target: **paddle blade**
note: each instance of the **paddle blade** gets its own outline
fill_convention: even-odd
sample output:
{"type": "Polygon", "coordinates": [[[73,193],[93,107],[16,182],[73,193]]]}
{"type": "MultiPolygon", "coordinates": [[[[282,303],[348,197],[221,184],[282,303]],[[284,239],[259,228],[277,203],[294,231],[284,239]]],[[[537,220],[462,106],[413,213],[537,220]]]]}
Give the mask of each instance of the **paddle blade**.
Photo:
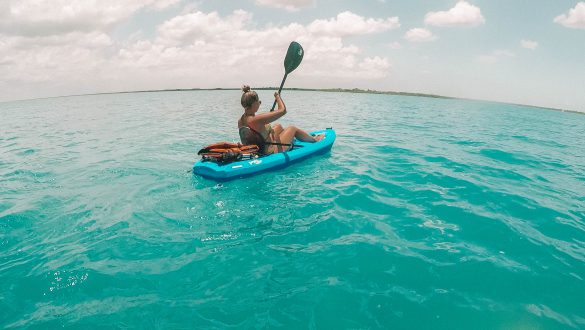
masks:
{"type": "Polygon", "coordinates": [[[284,65],[286,74],[288,74],[297,68],[300,64],[303,58],[304,51],[301,45],[294,41],[289,44],[286,56],[284,61],[284,65]]]}

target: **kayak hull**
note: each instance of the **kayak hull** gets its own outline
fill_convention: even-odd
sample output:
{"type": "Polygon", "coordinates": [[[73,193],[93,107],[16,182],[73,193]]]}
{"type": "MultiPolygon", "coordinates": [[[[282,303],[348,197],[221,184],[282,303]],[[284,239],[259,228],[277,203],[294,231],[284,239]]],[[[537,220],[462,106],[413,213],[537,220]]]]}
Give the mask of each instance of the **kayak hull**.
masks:
{"type": "Polygon", "coordinates": [[[326,153],[331,149],[336,138],[336,133],[332,128],[326,128],[328,129],[311,132],[312,135],[323,134],[326,136],[320,141],[312,143],[308,142],[294,141],[295,148],[293,150],[261,157],[254,159],[248,159],[226,164],[220,164],[209,161],[199,161],[194,164],[193,169],[193,173],[209,179],[220,181],[225,181],[249,176],[286,167],[294,163],[315,155],[326,153]]]}

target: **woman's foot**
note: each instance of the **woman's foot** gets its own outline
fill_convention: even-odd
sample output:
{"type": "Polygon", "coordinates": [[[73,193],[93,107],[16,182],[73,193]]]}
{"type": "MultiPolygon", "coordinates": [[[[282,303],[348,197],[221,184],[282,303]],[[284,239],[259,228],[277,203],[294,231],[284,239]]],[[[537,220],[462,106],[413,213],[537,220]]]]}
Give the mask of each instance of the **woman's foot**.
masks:
{"type": "Polygon", "coordinates": [[[323,134],[319,134],[314,136],[313,135],[314,142],[317,142],[323,139],[326,136],[323,134]]]}

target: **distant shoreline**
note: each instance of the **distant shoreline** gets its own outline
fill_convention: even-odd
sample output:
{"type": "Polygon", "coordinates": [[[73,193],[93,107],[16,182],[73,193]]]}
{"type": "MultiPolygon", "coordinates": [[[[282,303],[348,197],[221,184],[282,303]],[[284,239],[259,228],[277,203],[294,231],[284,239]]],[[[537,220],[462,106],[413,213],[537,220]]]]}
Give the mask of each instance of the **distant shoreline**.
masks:
{"type": "MultiPolygon", "coordinates": [[[[301,91],[333,92],[353,93],[376,94],[410,96],[423,97],[447,99],[457,99],[459,98],[437,95],[431,94],[415,93],[371,90],[369,89],[365,90],[356,88],[351,89],[337,88],[328,88],[324,89],[310,88],[286,88],[286,90],[301,91]]],[[[111,92],[97,93],[74,95],[68,95],[71,96],[100,95],[116,94],[137,93],[171,92],[204,91],[238,90],[241,88],[190,88],[188,89],[174,89],[152,90],[125,91],[119,92],[111,92]]],[[[258,88],[254,88],[254,90],[277,90],[279,87],[260,87],[258,88]]],[[[46,97],[49,98],[57,98],[55,97],[46,97]]],[[[57,96],[61,98],[65,96],[57,96]]]]}
{"type": "MultiPolygon", "coordinates": [[[[443,99],[456,99],[498,103],[515,105],[541,109],[585,115],[585,112],[580,111],[546,107],[540,106],[522,104],[510,103],[499,101],[478,100],[430,94],[405,92],[383,91],[355,88],[351,89],[341,88],[286,88],[285,90],[304,91],[351,93],[375,94],[420,97],[443,99]]],[[[46,99],[65,97],[87,96],[96,95],[124,94],[139,93],[173,92],[206,91],[239,90],[241,88],[187,88],[183,89],[171,89],[149,90],[125,91],[82,94],[61,96],[43,97],[39,98],[9,101],[5,102],[11,102],[31,100],[46,99]]],[[[277,87],[258,87],[254,90],[277,90],[277,87]]]]}

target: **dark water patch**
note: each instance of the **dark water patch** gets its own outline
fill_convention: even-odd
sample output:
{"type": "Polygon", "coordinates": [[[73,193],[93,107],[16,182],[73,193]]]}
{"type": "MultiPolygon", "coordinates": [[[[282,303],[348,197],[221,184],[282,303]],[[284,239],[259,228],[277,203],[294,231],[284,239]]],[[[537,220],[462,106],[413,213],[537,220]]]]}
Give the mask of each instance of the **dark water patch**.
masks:
{"type": "Polygon", "coordinates": [[[455,172],[470,172],[474,170],[474,167],[465,164],[460,162],[454,161],[446,157],[442,156],[426,156],[422,158],[427,162],[439,165],[443,168],[455,172]]]}
{"type": "Polygon", "coordinates": [[[563,170],[573,174],[575,174],[575,170],[573,166],[569,166],[562,161],[557,159],[545,158],[538,158],[531,156],[526,153],[513,152],[507,152],[502,150],[492,149],[482,149],[479,154],[491,159],[508,164],[537,169],[549,168],[553,170],[563,170]]]}
{"type": "Polygon", "coordinates": [[[522,182],[528,185],[532,180],[531,178],[522,174],[516,169],[506,169],[498,167],[486,166],[478,166],[474,169],[477,173],[488,178],[492,178],[498,181],[505,180],[522,182]]]}
{"type": "Polygon", "coordinates": [[[540,175],[535,175],[534,178],[539,181],[545,182],[546,183],[550,183],[550,182],[547,178],[540,175]]]}
{"type": "MultiPolygon", "coordinates": [[[[516,153],[512,153],[501,150],[495,149],[482,149],[479,153],[491,159],[515,165],[529,165],[530,160],[524,158],[520,155],[516,153]]],[[[532,160],[532,165],[536,164],[532,160]]]]}
{"type": "Polygon", "coordinates": [[[454,140],[456,141],[450,140],[446,140],[446,141],[457,145],[468,146],[477,147],[481,147],[486,145],[484,142],[480,141],[459,140],[454,140]]]}
{"type": "Polygon", "coordinates": [[[554,148],[566,149],[568,146],[557,142],[557,141],[552,140],[536,139],[528,136],[522,135],[512,135],[511,137],[518,140],[525,142],[531,145],[542,145],[554,148]]]}
{"type": "Polygon", "coordinates": [[[34,179],[38,179],[46,177],[51,175],[53,173],[49,172],[36,171],[24,169],[18,169],[3,175],[6,178],[11,178],[26,179],[30,178],[34,179]]]}
{"type": "Polygon", "coordinates": [[[17,153],[18,156],[27,156],[32,155],[36,153],[37,153],[37,151],[36,149],[28,148],[29,149],[25,149],[17,153]]]}
{"type": "Polygon", "coordinates": [[[24,230],[32,228],[36,222],[44,219],[47,217],[36,211],[24,211],[26,212],[13,213],[5,214],[0,217],[0,226],[6,230],[5,235],[13,235],[15,230],[24,230]]]}
{"type": "Polygon", "coordinates": [[[12,207],[14,206],[14,203],[6,201],[0,201],[0,215],[4,214],[4,213],[12,207]]]}

